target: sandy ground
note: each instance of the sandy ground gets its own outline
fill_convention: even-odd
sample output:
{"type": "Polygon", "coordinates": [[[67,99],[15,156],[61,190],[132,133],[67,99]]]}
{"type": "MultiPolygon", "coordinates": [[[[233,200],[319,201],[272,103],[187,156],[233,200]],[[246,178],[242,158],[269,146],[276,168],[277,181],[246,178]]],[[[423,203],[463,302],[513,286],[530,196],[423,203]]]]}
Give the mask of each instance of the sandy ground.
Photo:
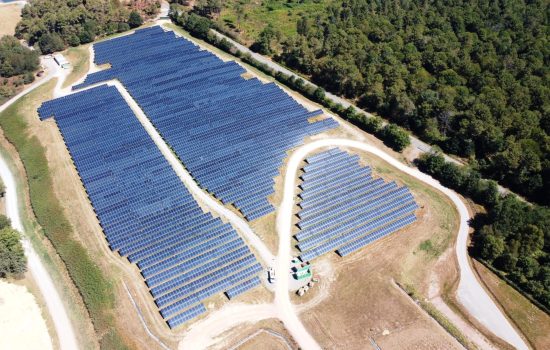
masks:
{"type": "Polygon", "coordinates": [[[261,330],[260,332],[255,334],[252,338],[246,339],[246,341],[239,346],[234,349],[242,350],[254,350],[258,349],[269,350],[283,350],[292,349],[289,345],[279,338],[268,332],[261,330]]]}
{"type": "Polygon", "coordinates": [[[4,35],[15,35],[15,28],[21,17],[21,6],[17,4],[0,4],[0,37],[4,35]]]}
{"type": "Polygon", "coordinates": [[[53,349],[50,337],[48,333],[45,320],[42,316],[38,305],[33,295],[24,287],[2,281],[0,281],[0,349],[22,350],[35,349],[39,349],[44,350],[53,349]]]}

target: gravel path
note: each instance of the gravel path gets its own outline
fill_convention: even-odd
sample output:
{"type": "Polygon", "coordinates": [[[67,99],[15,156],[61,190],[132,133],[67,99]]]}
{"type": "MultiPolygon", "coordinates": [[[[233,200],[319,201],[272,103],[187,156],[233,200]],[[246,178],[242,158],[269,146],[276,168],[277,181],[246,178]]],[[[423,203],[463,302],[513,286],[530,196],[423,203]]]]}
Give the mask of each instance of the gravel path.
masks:
{"type": "MultiPolygon", "coordinates": [[[[24,238],[23,243],[28,260],[28,267],[40,290],[44,298],[49,313],[53,321],[60,345],[61,349],[73,350],[74,349],[79,349],[75,334],[66,309],[55,287],[51,277],[34,249],[28,240],[24,238]]],[[[24,233],[16,190],[16,183],[13,174],[2,157],[0,157],[0,175],[6,187],[6,212],[11,221],[13,228],[24,233]]],[[[32,84],[24,90],[9,100],[0,107],[0,113],[10,106],[23,96],[54,78],[59,78],[53,95],[57,95],[62,82],[69,71],[61,69],[52,58],[45,58],[44,55],[41,59],[41,63],[46,69],[47,75],[40,80],[32,84]]]]}
{"type": "MultiPolygon", "coordinates": [[[[439,190],[451,200],[457,209],[460,217],[460,223],[456,247],[456,253],[460,270],[460,280],[457,292],[458,300],[472,316],[496,335],[518,349],[525,350],[529,348],[521,337],[478,281],[472,269],[467,252],[470,216],[465,205],[455,192],[441,185],[438,181],[416,169],[407,166],[376,147],[361,142],[345,139],[325,139],[315,141],[301,147],[293,153],[289,162],[285,176],[285,182],[283,200],[278,212],[277,223],[277,229],[280,241],[277,267],[279,276],[289,269],[292,226],[291,224],[292,210],[294,203],[296,183],[296,176],[302,160],[310,153],[321,148],[329,146],[341,146],[359,149],[379,157],[401,171],[439,190]]],[[[285,279],[278,279],[276,294],[276,304],[284,308],[278,310],[284,316],[282,321],[289,320],[285,324],[300,345],[307,349],[315,349],[319,348],[312,337],[308,334],[297,317],[288,295],[285,279]]]]}

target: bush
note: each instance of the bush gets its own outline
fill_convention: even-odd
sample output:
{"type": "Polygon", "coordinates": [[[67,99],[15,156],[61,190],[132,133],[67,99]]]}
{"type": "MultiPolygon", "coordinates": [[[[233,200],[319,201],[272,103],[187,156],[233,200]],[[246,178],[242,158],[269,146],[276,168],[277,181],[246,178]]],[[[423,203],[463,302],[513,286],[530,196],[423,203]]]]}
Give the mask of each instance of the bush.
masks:
{"type": "Polygon", "coordinates": [[[28,72],[24,75],[23,79],[23,83],[25,84],[29,84],[32,83],[35,79],[35,77],[33,73],[32,72],[28,72]]]}
{"type": "Polygon", "coordinates": [[[143,24],[143,20],[141,16],[138,12],[134,11],[132,11],[129,16],[128,20],[128,24],[130,28],[135,28],[140,26],[143,24]]]}
{"type": "Polygon", "coordinates": [[[388,124],[382,129],[381,134],[383,141],[390,147],[399,152],[400,152],[410,145],[410,139],[408,133],[402,128],[394,124],[388,124]]]}
{"type": "Polygon", "coordinates": [[[20,275],[26,271],[26,258],[24,254],[24,250],[20,240],[21,238],[19,233],[9,227],[5,227],[0,230],[0,277],[6,277],[20,275]]]}
{"type": "Polygon", "coordinates": [[[69,36],[67,40],[68,45],[73,46],[71,47],[75,47],[81,44],[80,39],[80,37],[74,34],[70,36],[69,36]]]}
{"type": "Polygon", "coordinates": [[[128,23],[121,22],[117,24],[119,25],[118,26],[117,31],[120,32],[124,32],[130,30],[130,25],[129,27],[128,23]]]}
{"type": "Polygon", "coordinates": [[[0,214],[0,230],[1,230],[7,227],[11,227],[11,223],[10,219],[5,216],[0,214]]]}

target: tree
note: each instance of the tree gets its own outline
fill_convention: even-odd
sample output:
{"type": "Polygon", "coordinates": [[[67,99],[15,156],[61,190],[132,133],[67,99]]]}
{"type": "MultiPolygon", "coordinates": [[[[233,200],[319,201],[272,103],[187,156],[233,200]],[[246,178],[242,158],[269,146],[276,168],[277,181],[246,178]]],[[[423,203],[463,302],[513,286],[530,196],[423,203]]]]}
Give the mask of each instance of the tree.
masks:
{"type": "Polygon", "coordinates": [[[192,14],[186,15],[183,19],[183,24],[182,22],[183,27],[187,30],[193,35],[202,39],[206,39],[210,30],[211,26],[211,22],[207,18],[201,17],[194,13],[190,13],[192,14]]]}
{"type": "Polygon", "coordinates": [[[388,124],[383,128],[382,133],[382,138],[385,143],[390,147],[399,152],[403,150],[410,145],[410,139],[408,133],[403,129],[393,124],[388,124]]]}
{"type": "Polygon", "coordinates": [[[26,258],[24,254],[24,250],[20,240],[20,236],[18,232],[9,227],[5,227],[0,230],[0,277],[6,277],[20,274],[26,272],[26,258]]]}
{"type": "Polygon", "coordinates": [[[320,87],[317,87],[314,92],[313,96],[316,101],[320,102],[324,101],[325,97],[326,97],[326,93],[324,89],[320,87]]]}
{"type": "Polygon", "coordinates": [[[54,52],[63,50],[66,47],[61,37],[56,33],[48,33],[41,36],[40,40],[38,42],[40,49],[43,54],[49,54],[54,52]]]}
{"type": "Polygon", "coordinates": [[[273,50],[273,46],[275,42],[280,39],[280,33],[274,29],[274,27],[270,24],[264,28],[260,33],[257,40],[251,47],[252,50],[257,52],[261,54],[267,55],[271,54],[273,50]]]}
{"type": "Polygon", "coordinates": [[[23,74],[35,71],[38,67],[39,61],[37,52],[32,51],[20,44],[18,40],[11,36],[4,36],[0,38],[0,76],[5,77],[9,77],[23,74]]]}
{"type": "Polygon", "coordinates": [[[143,24],[143,20],[141,16],[138,12],[134,11],[132,11],[129,16],[128,20],[128,24],[130,27],[131,28],[135,28],[140,26],[143,24]]]}
{"type": "Polygon", "coordinates": [[[484,226],[479,234],[480,236],[477,242],[477,248],[478,246],[480,256],[484,259],[490,262],[500,256],[505,250],[505,246],[502,237],[495,236],[494,232],[490,226],[484,226]]]}

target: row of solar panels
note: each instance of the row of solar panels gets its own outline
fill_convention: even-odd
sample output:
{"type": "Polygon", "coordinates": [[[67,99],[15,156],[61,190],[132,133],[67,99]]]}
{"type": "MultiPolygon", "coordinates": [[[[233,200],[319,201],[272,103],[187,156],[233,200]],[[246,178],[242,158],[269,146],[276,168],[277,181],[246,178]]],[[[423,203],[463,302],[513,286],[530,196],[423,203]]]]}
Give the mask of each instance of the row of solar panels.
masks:
{"type": "Polygon", "coordinates": [[[224,203],[232,203],[249,221],[261,217],[275,210],[266,198],[273,193],[274,179],[288,150],[301,144],[304,138],[337,126],[332,118],[310,124],[309,118],[320,115],[321,111],[309,112],[274,84],[263,84],[256,79],[247,80],[241,77],[245,70],[234,62],[224,62],[208,52],[204,51],[185,39],[177,38],[173,32],[164,32],[159,26],[140,30],[135,34],[95,44],[95,60],[96,64],[111,63],[111,69],[91,74],[80,87],[108,79],[118,78],[131,94],[201,187],[220,199],[224,203]]]}
{"type": "Polygon", "coordinates": [[[361,248],[367,244],[394,232],[416,220],[414,213],[418,206],[407,187],[398,187],[395,182],[386,183],[381,179],[373,179],[370,168],[361,166],[358,158],[338,149],[332,149],[307,158],[303,168],[302,181],[299,186],[303,191],[298,195],[302,199],[298,204],[301,208],[297,215],[300,219],[297,225],[300,230],[295,236],[298,242],[296,247],[301,251],[300,260],[308,261],[328,252],[336,251],[343,256],[361,248]]]}
{"type": "Polygon", "coordinates": [[[261,267],[249,249],[231,226],[203,212],[154,143],[115,87],[101,86],[44,103],[39,110],[41,118],[54,116],[111,248],[117,250],[140,268],[152,295],[168,325],[174,327],[205,312],[202,300],[217,293],[227,292],[232,295],[255,287],[249,282],[260,272],[261,267]]]}

